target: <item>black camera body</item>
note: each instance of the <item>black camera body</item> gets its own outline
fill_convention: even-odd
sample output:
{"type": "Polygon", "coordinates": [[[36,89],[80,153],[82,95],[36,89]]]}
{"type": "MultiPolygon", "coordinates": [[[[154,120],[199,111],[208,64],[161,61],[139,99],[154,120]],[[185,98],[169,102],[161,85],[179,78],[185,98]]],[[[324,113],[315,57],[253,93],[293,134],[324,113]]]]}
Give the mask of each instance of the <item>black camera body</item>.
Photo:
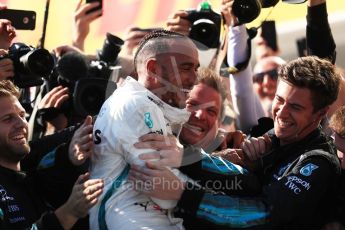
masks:
{"type": "Polygon", "coordinates": [[[99,60],[104,62],[108,64],[109,65],[115,65],[117,60],[118,55],[121,50],[121,48],[124,43],[124,41],[120,38],[110,33],[106,33],[106,38],[104,41],[102,49],[97,52],[97,56],[99,60]]]}
{"type": "Polygon", "coordinates": [[[82,78],[76,82],[73,92],[73,108],[77,115],[84,117],[87,115],[91,115],[93,116],[98,114],[101,107],[106,99],[115,91],[117,87],[115,82],[100,78],[82,78]]]}
{"type": "Polygon", "coordinates": [[[13,43],[9,49],[8,56],[4,56],[10,58],[13,62],[15,73],[13,80],[15,84],[20,88],[26,88],[28,87],[42,85],[44,81],[42,78],[47,78],[51,73],[55,65],[55,61],[52,55],[45,49],[36,49],[23,43],[13,43]]]}
{"type": "MultiPolygon", "coordinates": [[[[261,11],[261,8],[267,8],[275,6],[279,1],[280,0],[234,0],[232,8],[233,12],[233,14],[237,17],[240,24],[243,24],[251,22],[259,16],[261,11]]],[[[298,4],[306,2],[306,0],[282,0],[283,2],[291,4],[298,4]]]]}
{"type": "Polygon", "coordinates": [[[104,102],[116,89],[116,83],[110,80],[109,80],[113,71],[113,68],[116,64],[118,56],[124,41],[118,37],[111,34],[112,33],[107,33],[103,45],[102,49],[97,52],[97,55],[99,60],[93,61],[89,64],[86,78],[82,78],[77,81],[74,88],[73,95],[73,105],[74,109],[78,114],[82,116],[91,115],[96,115],[99,111],[104,102]]]}
{"type": "Polygon", "coordinates": [[[99,60],[95,61],[91,61],[89,65],[86,77],[78,79],[74,84],[73,97],[73,107],[77,114],[81,116],[92,115],[97,115],[100,109],[104,102],[116,89],[116,83],[110,80],[112,69],[110,65],[106,62],[99,60]]]}
{"type": "Polygon", "coordinates": [[[74,52],[70,52],[62,56],[62,57],[58,62],[56,69],[48,84],[49,84],[49,91],[56,86],[60,85],[69,89],[70,99],[63,103],[61,109],[66,116],[67,117],[84,117],[87,115],[94,115],[98,114],[99,110],[103,103],[111,94],[116,88],[116,83],[109,80],[111,72],[110,67],[105,62],[97,60],[89,63],[84,55],[74,52]]]}
{"type": "MultiPolygon", "coordinates": [[[[98,51],[98,60],[94,60],[89,63],[84,55],[77,53],[68,53],[62,56],[58,63],[57,67],[55,85],[61,85],[69,88],[70,96],[71,99],[64,104],[62,109],[67,116],[73,115],[84,117],[87,115],[97,115],[103,103],[116,89],[116,83],[110,80],[110,78],[117,60],[118,55],[124,42],[119,38],[109,33],[108,32],[102,50],[98,51]]],[[[54,88],[53,84],[50,88],[54,88]]]]}
{"type": "MultiPolygon", "coordinates": [[[[211,7],[207,2],[204,2],[199,5],[199,10],[187,10],[188,14],[189,15],[185,18],[190,21],[192,25],[189,37],[195,41],[200,42],[208,48],[217,48],[219,45],[220,38],[221,18],[220,14],[213,11],[211,7]]],[[[198,47],[201,48],[203,47],[198,47]]]]}

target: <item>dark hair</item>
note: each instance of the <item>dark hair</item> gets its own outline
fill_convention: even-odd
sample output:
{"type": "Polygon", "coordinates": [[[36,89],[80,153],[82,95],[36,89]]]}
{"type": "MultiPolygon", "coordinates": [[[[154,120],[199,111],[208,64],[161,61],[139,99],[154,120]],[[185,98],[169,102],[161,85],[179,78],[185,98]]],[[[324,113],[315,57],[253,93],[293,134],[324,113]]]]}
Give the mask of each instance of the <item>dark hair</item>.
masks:
{"type": "Polygon", "coordinates": [[[345,138],[345,106],[340,106],[331,117],[329,124],[329,127],[336,133],[340,136],[340,137],[345,138]]]}
{"type": "Polygon", "coordinates": [[[21,97],[20,96],[20,93],[18,88],[9,80],[1,80],[0,83],[0,97],[9,96],[13,96],[17,98],[21,97]]]}
{"type": "Polygon", "coordinates": [[[281,66],[278,72],[279,76],[279,80],[282,80],[292,84],[293,85],[302,88],[306,88],[311,91],[312,99],[312,103],[314,108],[314,112],[326,107],[332,104],[337,98],[340,86],[341,77],[337,71],[335,66],[327,60],[319,58],[315,56],[309,56],[305,57],[301,57],[281,66]]]}
{"type": "Polygon", "coordinates": [[[200,67],[198,70],[198,76],[196,84],[198,84],[202,83],[214,89],[215,90],[220,94],[221,98],[221,108],[220,115],[219,119],[223,119],[224,115],[225,105],[225,101],[227,94],[225,88],[224,88],[222,83],[221,78],[216,72],[208,68],[204,68],[200,67]]]}
{"type": "Polygon", "coordinates": [[[153,31],[145,36],[141,41],[135,53],[134,58],[134,66],[136,73],[137,71],[137,67],[138,63],[141,63],[141,57],[146,55],[142,54],[149,53],[157,54],[162,53],[169,52],[169,46],[166,41],[162,39],[181,38],[189,38],[184,35],[174,32],[161,29],[163,30],[157,30],[153,31]]]}

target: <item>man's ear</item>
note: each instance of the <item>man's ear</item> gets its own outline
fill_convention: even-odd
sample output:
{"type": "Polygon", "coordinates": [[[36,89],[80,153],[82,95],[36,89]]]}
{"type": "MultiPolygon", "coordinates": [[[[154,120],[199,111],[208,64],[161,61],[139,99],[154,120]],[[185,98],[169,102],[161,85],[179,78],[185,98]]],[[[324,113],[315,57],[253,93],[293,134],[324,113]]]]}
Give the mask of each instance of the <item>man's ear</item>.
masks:
{"type": "Polygon", "coordinates": [[[327,106],[324,108],[319,110],[318,113],[319,118],[321,119],[325,116],[326,116],[327,113],[329,109],[329,106],[327,106]]]}
{"type": "Polygon", "coordinates": [[[146,64],[146,69],[149,76],[153,75],[157,75],[157,70],[158,72],[157,66],[158,68],[157,61],[154,59],[149,59],[146,64]]]}

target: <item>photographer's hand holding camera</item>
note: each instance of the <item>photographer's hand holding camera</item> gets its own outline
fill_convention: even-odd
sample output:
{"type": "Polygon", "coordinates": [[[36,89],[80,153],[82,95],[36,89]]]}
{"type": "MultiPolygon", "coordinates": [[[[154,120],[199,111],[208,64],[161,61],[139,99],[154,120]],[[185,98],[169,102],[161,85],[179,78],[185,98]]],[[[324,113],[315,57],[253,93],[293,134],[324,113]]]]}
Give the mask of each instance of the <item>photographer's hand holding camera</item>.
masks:
{"type": "MultiPolygon", "coordinates": [[[[60,58],[65,54],[71,52],[75,52],[85,55],[82,50],[75,46],[67,45],[63,45],[59,46],[53,49],[53,51],[54,55],[58,58],[60,58]]],[[[90,56],[90,59],[95,59],[95,54],[94,56],[90,56]]]]}
{"type": "Polygon", "coordinates": [[[187,36],[189,35],[190,29],[192,25],[190,21],[187,19],[186,19],[188,16],[189,15],[187,11],[180,10],[169,16],[169,17],[166,23],[167,29],[174,32],[180,33],[187,36]]]}
{"type": "Polygon", "coordinates": [[[146,31],[137,27],[131,27],[129,28],[128,28],[124,39],[124,43],[123,48],[121,53],[127,56],[133,56],[133,52],[140,42],[145,35],[148,34],[148,31],[146,31]]]}
{"type": "Polygon", "coordinates": [[[1,49],[0,50],[0,80],[5,80],[9,78],[14,76],[14,68],[12,60],[8,58],[1,58],[2,57],[8,54],[7,50],[1,49]]]}
{"type": "Polygon", "coordinates": [[[45,112],[42,116],[42,124],[46,127],[45,134],[46,135],[52,134],[67,127],[68,123],[67,117],[60,110],[62,104],[69,99],[68,89],[67,87],[57,86],[47,93],[42,99],[38,105],[38,109],[45,112]]]}
{"type": "Polygon", "coordinates": [[[222,14],[224,21],[224,22],[228,27],[232,26],[236,26],[239,23],[237,17],[234,16],[232,12],[232,8],[234,1],[235,0],[223,0],[220,7],[220,10],[222,14]]]}
{"type": "Polygon", "coordinates": [[[99,10],[88,13],[87,12],[92,9],[98,6],[100,2],[95,2],[91,3],[83,4],[83,0],[80,0],[76,8],[74,16],[73,36],[72,43],[73,45],[81,50],[84,50],[84,42],[90,30],[90,26],[91,22],[92,22],[101,16],[103,10],[99,10]]]}

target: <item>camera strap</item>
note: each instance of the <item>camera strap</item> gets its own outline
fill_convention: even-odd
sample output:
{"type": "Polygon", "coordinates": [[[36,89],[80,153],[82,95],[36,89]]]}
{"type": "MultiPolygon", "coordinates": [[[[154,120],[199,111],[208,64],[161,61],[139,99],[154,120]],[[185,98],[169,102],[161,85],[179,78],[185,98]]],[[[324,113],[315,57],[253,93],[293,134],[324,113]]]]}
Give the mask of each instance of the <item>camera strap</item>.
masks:
{"type": "Polygon", "coordinates": [[[221,68],[225,60],[226,63],[226,58],[228,46],[228,27],[226,26],[224,26],[224,31],[223,33],[224,35],[221,41],[220,45],[217,50],[211,62],[208,67],[211,69],[212,69],[218,73],[222,73],[220,72],[222,68],[221,68]]]}

